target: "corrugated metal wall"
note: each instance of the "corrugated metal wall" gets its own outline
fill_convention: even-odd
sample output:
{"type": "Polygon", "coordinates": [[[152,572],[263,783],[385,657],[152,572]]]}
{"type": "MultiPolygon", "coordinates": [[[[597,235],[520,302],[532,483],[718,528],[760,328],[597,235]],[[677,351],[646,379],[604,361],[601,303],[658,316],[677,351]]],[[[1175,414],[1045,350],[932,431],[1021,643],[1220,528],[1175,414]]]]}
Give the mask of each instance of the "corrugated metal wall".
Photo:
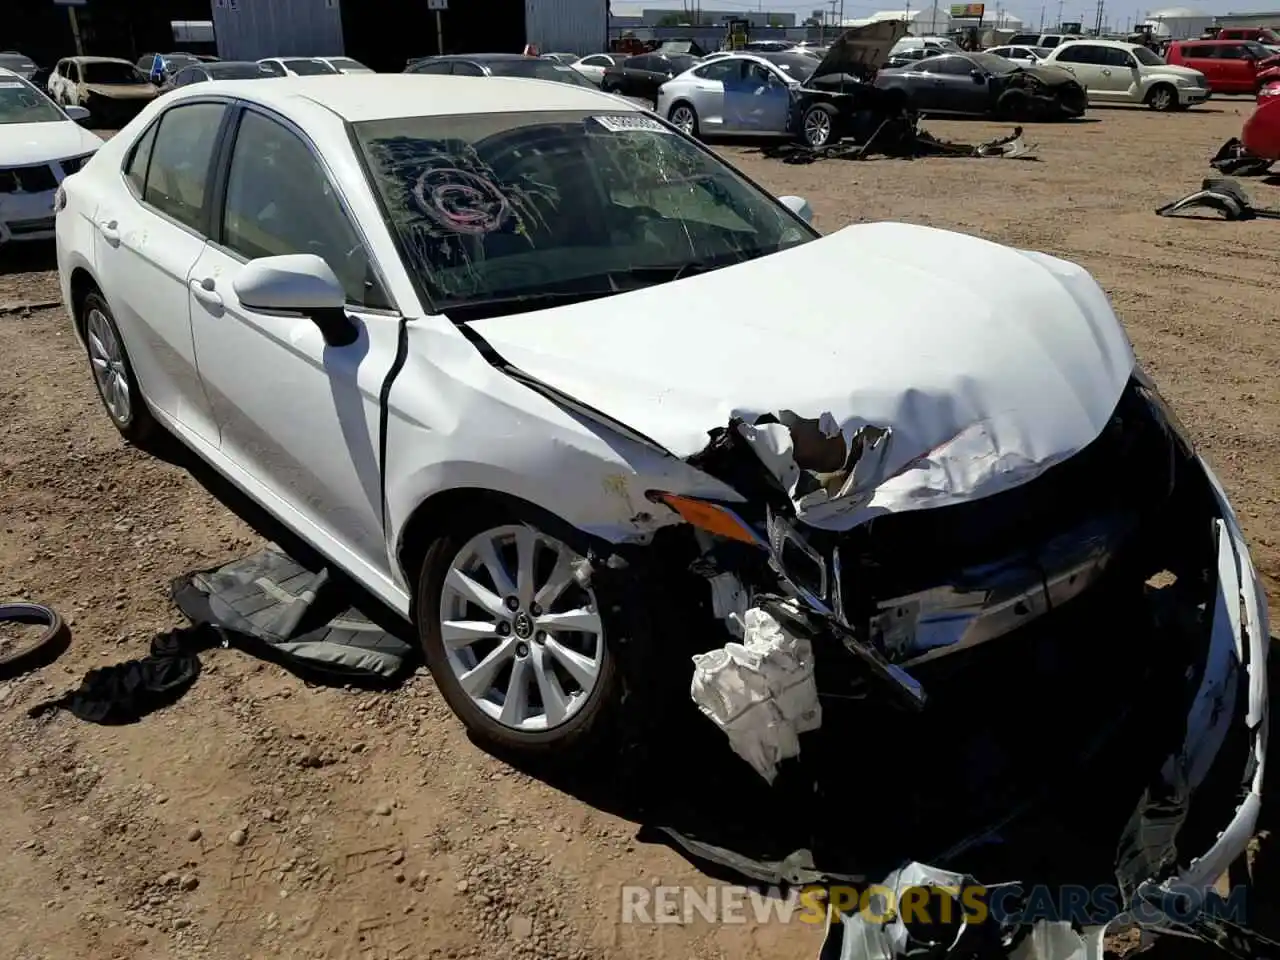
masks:
{"type": "Polygon", "coordinates": [[[608,0],[525,0],[526,31],[528,42],[536,46],[539,53],[566,52],[583,55],[606,50],[608,26],[608,0]]]}
{"type": "Polygon", "coordinates": [[[224,59],[251,60],[280,55],[307,56],[331,56],[344,54],[340,0],[213,0],[213,15],[219,56],[224,59]]]}

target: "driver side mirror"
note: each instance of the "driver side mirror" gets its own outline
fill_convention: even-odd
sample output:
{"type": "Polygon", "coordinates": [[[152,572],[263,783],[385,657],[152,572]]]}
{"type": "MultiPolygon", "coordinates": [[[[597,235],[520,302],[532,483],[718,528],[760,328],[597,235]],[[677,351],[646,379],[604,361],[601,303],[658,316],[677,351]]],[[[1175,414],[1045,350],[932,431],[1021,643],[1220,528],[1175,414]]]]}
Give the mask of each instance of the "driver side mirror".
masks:
{"type": "Polygon", "coordinates": [[[82,123],[90,118],[91,114],[89,110],[82,106],[72,105],[64,108],[64,111],[69,119],[78,123],[82,123]]]}
{"type": "Polygon", "coordinates": [[[258,258],[246,264],[232,284],[236,296],[245,307],[254,311],[296,313],[308,316],[319,328],[327,345],[337,347],[350,345],[357,340],[360,331],[347,315],[345,307],[346,295],[340,281],[326,262],[316,254],[292,254],[258,258]]]}
{"type": "Polygon", "coordinates": [[[813,216],[812,210],[806,199],[800,196],[789,195],[778,197],[780,203],[807,224],[811,224],[813,216]]]}
{"type": "Polygon", "coordinates": [[[981,84],[986,83],[986,74],[979,70],[972,70],[970,75],[974,83],[981,84]]]}

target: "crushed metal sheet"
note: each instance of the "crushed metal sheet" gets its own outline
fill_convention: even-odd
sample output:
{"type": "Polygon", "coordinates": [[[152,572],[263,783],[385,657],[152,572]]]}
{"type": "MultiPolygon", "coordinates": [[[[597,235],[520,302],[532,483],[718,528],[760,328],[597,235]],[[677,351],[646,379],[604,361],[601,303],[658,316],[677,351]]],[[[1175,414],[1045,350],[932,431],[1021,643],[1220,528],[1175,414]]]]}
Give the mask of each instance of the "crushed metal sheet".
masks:
{"type": "Polygon", "coordinates": [[[772,886],[847,883],[860,883],[866,881],[863,875],[836,874],[816,869],[811,851],[804,849],[797,850],[778,861],[757,860],[716,845],[692,838],[668,827],[657,827],[658,830],[691,856],[697,859],[729,868],[743,878],[772,886]]]}
{"type": "Polygon", "coordinates": [[[892,118],[883,123],[865,143],[840,142],[817,148],[803,144],[787,142],[765,146],[761,151],[764,156],[791,164],[807,164],[824,159],[841,159],[860,160],[875,156],[908,159],[930,156],[945,156],[1037,160],[1036,145],[1026,143],[1021,126],[1016,127],[1010,135],[974,145],[944,141],[919,128],[912,119],[892,118]]]}
{"type": "Polygon", "coordinates": [[[799,734],[817,729],[821,724],[821,710],[814,675],[814,658],[809,639],[786,630],[774,617],[759,607],[748,608],[743,619],[744,637],[742,643],[732,642],[719,649],[695,656],[691,694],[700,711],[727,734],[732,749],[770,783],[774,781],[779,763],[800,753],[799,734]]]}
{"type": "Polygon", "coordinates": [[[653,117],[641,114],[621,114],[617,115],[600,115],[589,118],[604,129],[613,133],[623,133],[640,131],[667,134],[673,134],[674,130],[666,127],[653,117]]]}

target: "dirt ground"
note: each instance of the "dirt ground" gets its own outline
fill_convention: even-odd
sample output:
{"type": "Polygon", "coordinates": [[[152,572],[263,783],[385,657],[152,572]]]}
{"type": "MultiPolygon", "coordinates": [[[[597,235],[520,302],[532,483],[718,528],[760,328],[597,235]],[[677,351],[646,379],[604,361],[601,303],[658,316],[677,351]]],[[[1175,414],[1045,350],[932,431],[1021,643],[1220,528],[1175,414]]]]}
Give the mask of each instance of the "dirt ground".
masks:
{"type": "MultiPolygon", "coordinates": [[[[801,924],[635,926],[619,923],[621,884],[709,882],[670,849],[638,840],[637,824],[511,769],[473,747],[422,672],[393,694],[314,687],[232,650],[204,653],[205,672],[182,700],[132,726],[98,727],[61,715],[34,721],[27,708],[76,684],[87,669],[145,655],[151,635],[183,623],[167,596],[170,578],[244,554],[261,537],[184,468],[126,447],[99,408],[85,361],[60,307],[50,254],[0,260],[0,595],[48,602],[70,621],[74,645],[55,665],[0,686],[0,851],[0,956],[20,958],[396,958],[492,956],[501,951],[542,960],[612,957],[769,960],[815,957],[822,930],[801,924]]],[[[1280,591],[1280,335],[1277,225],[1163,220],[1151,210],[1197,186],[1217,145],[1237,132],[1252,103],[1227,100],[1180,116],[1130,109],[1092,110],[1092,122],[1029,129],[1040,162],[944,159],[782,165],[742,146],[723,153],[769,190],[807,196],[824,231],[867,220],[896,219],[955,229],[1077,260],[1092,271],[1112,297],[1144,363],[1154,374],[1231,492],[1274,602],[1280,591]]],[[[839,277],[796,277],[796,308],[842,301],[856,314],[857,290],[839,290],[839,277]]],[[[931,123],[938,136],[976,142],[1008,131],[983,122],[931,123]]],[[[1280,207],[1280,186],[1249,182],[1258,205],[1280,207]]]]}

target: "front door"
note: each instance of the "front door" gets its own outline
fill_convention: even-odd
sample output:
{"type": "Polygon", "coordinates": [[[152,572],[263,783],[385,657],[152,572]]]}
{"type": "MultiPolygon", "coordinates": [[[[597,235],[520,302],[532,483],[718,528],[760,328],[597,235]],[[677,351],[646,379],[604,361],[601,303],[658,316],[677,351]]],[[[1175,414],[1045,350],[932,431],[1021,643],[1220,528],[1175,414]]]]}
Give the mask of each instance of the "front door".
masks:
{"type": "Polygon", "coordinates": [[[205,246],[211,162],[218,134],[227,110],[223,103],[178,104],[153,122],[126,160],[124,183],[105,194],[93,216],[96,230],[94,254],[97,276],[123,336],[135,371],[152,404],[199,438],[216,445],[217,428],[197,372],[191,325],[188,285],[190,273],[205,246]]]}
{"type": "Polygon", "coordinates": [[[225,205],[219,236],[204,249],[191,274],[192,323],[200,373],[221,429],[221,451],[277,499],[279,505],[334,539],[341,548],[386,576],[390,570],[382,532],[379,438],[379,394],[396,354],[400,319],[389,310],[363,242],[310,147],[293,131],[263,114],[248,109],[242,115],[227,174],[225,205]],[[234,282],[248,260],[262,257],[313,252],[327,262],[348,289],[348,311],[360,329],[360,337],[350,346],[328,347],[313,320],[297,314],[266,314],[246,308],[235,295],[234,282]]]}
{"type": "Polygon", "coordinates": [[[785,133],[791,103],[789,86],[768,67],[753,61],[741,61],[742,69],[730,88],[726,88],[726,112],[734,118],[738,130],[749,133],[785,133]]]}

